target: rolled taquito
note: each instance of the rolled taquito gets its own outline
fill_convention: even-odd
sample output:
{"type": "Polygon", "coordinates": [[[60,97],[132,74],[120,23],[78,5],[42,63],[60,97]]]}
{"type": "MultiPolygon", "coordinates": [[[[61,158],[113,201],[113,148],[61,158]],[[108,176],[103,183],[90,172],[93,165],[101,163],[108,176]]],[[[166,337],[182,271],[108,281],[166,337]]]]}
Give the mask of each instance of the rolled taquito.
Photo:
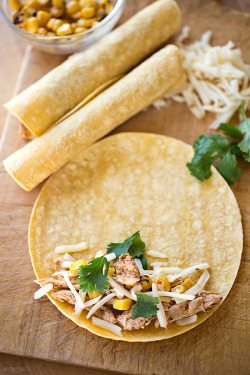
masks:
{"type": "Polygon", "coordinates": [[[71,159],[78,153],[82,151],[116,127],[158,99],[182,86],[185,81],[185,74],[182,65],[182,58],[177,46],[169,45],[156,53],[133,70],[120,80],[104,91],[83,107],[58,124],[52,127],[45,133],[28,144],[7,158],[4,162],[6,170],[22,188],[29,191],[71,159]]]}
{"type": "Polygon", "coordinates": [[[56,68],[8,102],[5,106],[11,113],[18,117],[23,124],[33,133],[38,136],[44,133],[49,127],[77,105],[100,86],[114,78],[129,71],[163,44],[172,35],[180,28],[180,15],[179,8],[173,0],[158,0],[135,15],[96,44],[84,51],[73,55],[62,64],[56,68]]]}

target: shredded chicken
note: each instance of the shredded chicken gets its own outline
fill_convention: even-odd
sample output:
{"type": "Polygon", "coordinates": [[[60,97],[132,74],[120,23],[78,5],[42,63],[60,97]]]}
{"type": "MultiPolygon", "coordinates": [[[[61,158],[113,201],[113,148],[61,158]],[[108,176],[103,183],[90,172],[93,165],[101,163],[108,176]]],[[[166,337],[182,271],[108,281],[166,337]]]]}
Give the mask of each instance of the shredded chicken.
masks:
{"type": "Polygon", "coordinates": [[[75,305],[76,301],[76,300],[72,292],[69,290],[62,289],[62,290],[52,292],[51,295],[54,299],[56,299],[61,302],[67,302],[67,303],[75,305]]]}
{"type": "Polygon", "coordinates": [[[133,320],[131,319],[132,309],[125,311],[120,315],[117,316],[117,320],[120,325],[122,325],[123,329],[126,330],[134,330],[143,329],[151,323],[152,319],[143,318],[139,317],[133,320]]]}
{"type": "Polygon", "coordinates": [[[140,280],[140,275],[139,270],[135,262],[131,256],[127,253],[120,256],[118,263],[117,261],[116,270],[116,274],[118,281],[124,284],[129,286],[133,286],[137,284],[140,280]]]}
{"type": "Polygon", "coordinates": [[[184,280],[180,277],[177,278],[171,282],[170,283],[170,287],[172,288],[176,286],[181,284],[183,281],[184,280]]]}
{"type": "Polygon", "coordinates": [[[111,309],[105,306],[102,306],[95,314],[97,317],[106,321],[114,324],[117,323],[117,320],[114,315],[111,309]]]}
{"type": "Polygon", "coordinates": [[[173,305],[167,310],[168,314],[168,321],[171,323],[177,320],[179,320],[196,314],[202,311],[204,312],[209,309],[217,303],[223,298],[219,293],[215,293],[206,291],[201,291],[194,300],[190,301],[186,301],[182,303],[173,305]]]}
{"type": "MultiPolygon", "coordinates": [[[[53,285],[55,288],[59,288],[68,289],[68,286],[63,276],[63,273],[61,272],[55,272],[48,278],[37,280],[34,281],[42,287],[45,285],[49,283],[53,283],[53,285]]],[[[72,284],[76,290],[79,290],[79,284],[77,283],[78,275],[79,274],[71,274],[69,273],[68,275],[70,280],[72,284]]]]}

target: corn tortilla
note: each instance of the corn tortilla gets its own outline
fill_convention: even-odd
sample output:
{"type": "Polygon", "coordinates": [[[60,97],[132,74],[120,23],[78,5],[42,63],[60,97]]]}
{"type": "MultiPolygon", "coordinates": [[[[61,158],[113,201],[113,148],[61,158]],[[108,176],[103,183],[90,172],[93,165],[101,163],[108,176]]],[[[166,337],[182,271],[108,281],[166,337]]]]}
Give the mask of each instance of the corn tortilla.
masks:
{"type": "MultiPolygon", "coordinates": [[[[146,244],[145,255],[150,262],[163,260],[147,256],[147,251],[156,250],[166,254],[169,265],[184,268],[207,261],[210,265],[209,271],[211,278],[204,289],[221,293],[224,300],[233,285],[240,263],[243,240],[241,218],[238,206],[232,191],[216,169],[212,168],[212,178],[202,182],[191,176],[185,164],[192,158],[193,152],[191,146],[177,140],[163,136],[144,133],[120,133],[104,139],[93,145],[67,164],[46,182],[34,206],[29,229],[29,238],[30,254],[34,270],[37,278],[49,277],[54,270],[53,260],[57,257],[54,250],[56,246],[78,243],[84,240],[88,241],[88,250],[71,254],[76,258],[89,260],[99,249],[105,252],[109,242],[121,242],[139,229],[143,240],[146,244]]],[[[207,312],[198,314],[197,322],[186,326],[168,325],[168,329],[161,328],[155,329],[153,323],[144,329],[136,331],[123,331],[123,339],[108,331],[92,325],[91,320],[87,320],[85,311],[79,318],[74,315],[74,307],[66,303],[61,303],[47,295],[53,304],[66,316],[80,326],[98,335],[112,339],[139,342],[160,340],[169,338],[185,332],[198,325],[210,316],[220,305],[223,301],[207,312]]],[[[197,271],[196,280],[202,274],[197,271]]]]}

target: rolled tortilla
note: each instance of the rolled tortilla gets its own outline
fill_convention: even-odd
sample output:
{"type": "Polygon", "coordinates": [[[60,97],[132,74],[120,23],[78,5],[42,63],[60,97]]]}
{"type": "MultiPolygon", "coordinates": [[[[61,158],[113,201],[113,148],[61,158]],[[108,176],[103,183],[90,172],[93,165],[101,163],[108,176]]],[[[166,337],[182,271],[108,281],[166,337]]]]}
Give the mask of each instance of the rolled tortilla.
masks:
{"type": "Polygon", "coordinates": [[[100,86],[117,76],[123,74],[131,69],[158,48],[172,35],[180,28],[180,11],[174,0],[159,0],[144,9],[92,47],[82,52],[73,55],[63,63],[11,100],[5,105],[6,109],[19,118],[24,125],[35,135],[41,135],[52,125],[100,86]]]}
{"type": "Polygon", "coordinates": [[[41,136],[32,141],[24,147],[13,154],[3,162],[6,170],[16,181],[20,186],[29,191],[79,153],[122,123],[158,99],[182,86],[185,81],[185,74],[182,65],[182,58],[177,46],[169,45],[158,52],[144,62],[119,81],[104,91],[83,107],[69,117],[51,128],[41,136]]]}

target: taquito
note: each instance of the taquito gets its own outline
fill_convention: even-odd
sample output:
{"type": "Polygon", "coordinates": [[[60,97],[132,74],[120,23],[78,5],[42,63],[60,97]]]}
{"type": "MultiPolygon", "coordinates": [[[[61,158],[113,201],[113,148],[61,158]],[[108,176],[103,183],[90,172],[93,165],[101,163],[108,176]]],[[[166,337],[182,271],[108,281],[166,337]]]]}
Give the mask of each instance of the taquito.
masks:
{"type": "Polygon", "coordinates": [[[182,58],[177,46],[169,45],[149,58],[116,83],[108,88],[79,110],[58,124],[52,127],[45,133],[32,141],[24,147],[13,154],[3,162],[6,170],[16,181],[20,186],[29,191],[62,166],[77,154],[108,133],[116,127],[158,99],[182,86],[185,81],[185,74],[182,65],[182,58]]]}
{"type": "Polygon", "coordinates": [[[50,72],[41,79],[8,102],[5,106],[11,113],[18,117],[23,124],[33,133],[38,136],[44,133],[49,127],[77,105],[101,85],[114,78],[129,71],[163,44],[172,35],[180,28],[180,11],[174,0],[159,0],[144,9],[130,19],[93,46],[82,52],[73,55],[62,64],[50,72]]]}

